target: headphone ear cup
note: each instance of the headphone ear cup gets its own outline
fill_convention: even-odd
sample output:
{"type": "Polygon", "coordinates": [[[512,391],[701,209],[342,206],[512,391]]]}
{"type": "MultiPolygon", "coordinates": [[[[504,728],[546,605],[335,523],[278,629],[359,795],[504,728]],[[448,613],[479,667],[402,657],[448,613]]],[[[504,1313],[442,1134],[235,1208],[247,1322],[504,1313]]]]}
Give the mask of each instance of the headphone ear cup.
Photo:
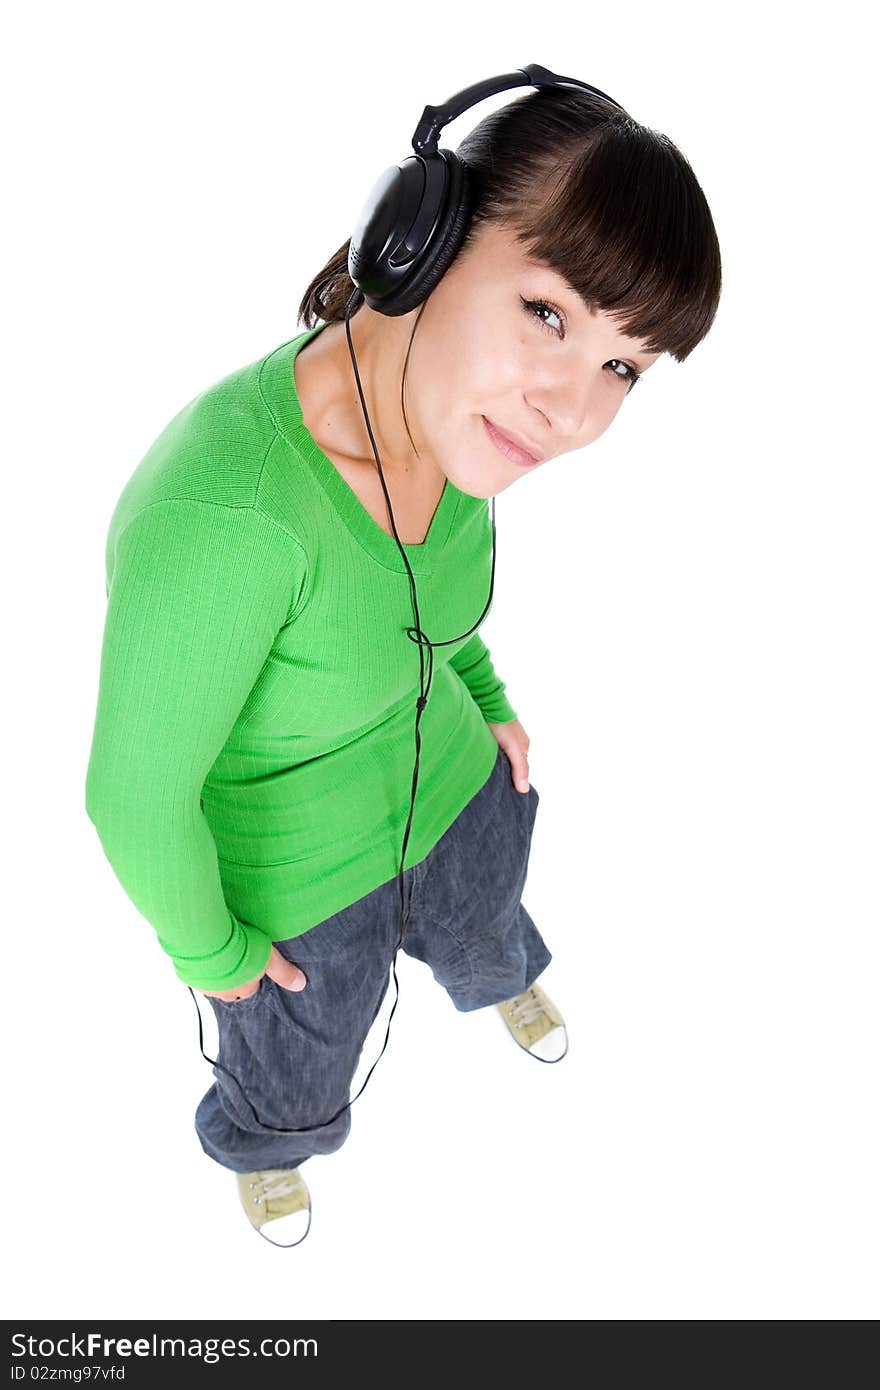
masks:
{"type": "Polygon", "coordinates": [[[450,189],[443,213],[427,248],[413,265],[411,273],[382,305],[380,311],[393,316],[406,314],[420,305],[440,281],[459,250],[471,220],[474,189],[472,177],[466,163],[451,150],[440,149],[436,154],[445,160],[450,178],[450,189]]]}

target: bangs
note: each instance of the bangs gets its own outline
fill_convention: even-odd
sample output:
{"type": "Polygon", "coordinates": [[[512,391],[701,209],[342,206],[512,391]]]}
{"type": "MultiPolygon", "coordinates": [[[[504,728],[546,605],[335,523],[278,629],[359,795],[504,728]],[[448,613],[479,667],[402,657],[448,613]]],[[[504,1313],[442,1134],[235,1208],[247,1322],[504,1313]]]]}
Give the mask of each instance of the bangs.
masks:
{"type": "MultiPolygon", "coordinates": [[[[474,220],[500,220],[514,232],[528,254],[558,273],[591,311],[602,310],[614,317],[622,332],[643,343],[647,353],[667,353],[682,363],[709,331],[718,308],[721,286],[720,251],[708,204],[687,160],[666,136],[638,124],[626,112],[609,111],[608,105],[581,92],[538,92],[504,109],[510,122],[529,129],[536,147],[544,136],[544,150],[534,150],[530,169],[527,160],[504,170],[510,178],[506,185],[483,166],[481,184],[484,197],[474,220]],[[591,130],[571,141],[572,112],[590,105],[596,122],[591,130]]],[[[468,138],[459,152],[467,157],[468,138]]],[[[505,131],[505,144],[515,132],[505,131]]]]}

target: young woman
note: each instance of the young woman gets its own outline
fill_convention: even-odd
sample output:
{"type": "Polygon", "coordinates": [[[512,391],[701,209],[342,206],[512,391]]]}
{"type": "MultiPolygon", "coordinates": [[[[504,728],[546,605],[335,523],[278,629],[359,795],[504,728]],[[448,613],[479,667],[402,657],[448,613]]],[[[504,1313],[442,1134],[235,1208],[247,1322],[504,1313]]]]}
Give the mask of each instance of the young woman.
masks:
{"type": "Polygon", "coordinates": [[[552,956],[521,900],[539,795],[529,782],[528,738],[479,634],[441,645],[474,626],[490,592],[492,531],[486,503],[533,469],[591,443],[607,429],[637,382],[663,352],[682,363],[711,328],[721,290],[720,254],[711,215],[688,162],[667,138],[585,90],[540,89],[493,112],[458,147],[477,193],[463,244],[438,284],[414,311],[390,317],[362,303],[345,324],[351,294],[347,241],[309,285],[299,309],[305,331],[194,397],[164,429],[123,489],[111,522],[107,548],[107,617],[85,806],[113,868],[185,983],[209,997],[220,1031],[215,1081],[198,1106],[194,1124],[204,1152],[236,1174],[240,1198],[254,1227],[275,1244],[298,1244],[310,1228],[311,1200],[299,1169],[308,1157],[337,1150],[350,1132],[350,1089],[364,1041],[384,998],[400,925],[399,852],[410,809],[420,651],[406,636],[412,622],[410,578],[394,534],[353,374],[347,327],[400,541],[418,587],[420,626],[434,641],[431,693],[422,712],[417,797],[404,864],[407,925],[402,949],[428,964],[458,1010],[497,1007],[512,1037],[539,1061],[559,1061],[568,1046],[562,1015],[537,981],[552,956]]]}

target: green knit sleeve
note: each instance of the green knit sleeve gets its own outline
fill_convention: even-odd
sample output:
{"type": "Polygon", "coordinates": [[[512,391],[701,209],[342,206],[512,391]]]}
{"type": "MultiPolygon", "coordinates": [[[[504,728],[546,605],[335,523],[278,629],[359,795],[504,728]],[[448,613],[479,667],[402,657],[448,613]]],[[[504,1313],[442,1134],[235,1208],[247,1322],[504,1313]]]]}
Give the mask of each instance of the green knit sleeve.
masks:
{"type": "Polygon", "coordinates": [[[506,723],[518,718],[516,712],[504,693],[506,686],[495,673],[490,652],[477,631],[450,659],[449,663],[461,678],[488,723],[506,723]]]}
{"type": "Polygon", "coordinates": [[[225,902],[215,844],[201,807],[201,790],[270,651],[279,628],[292,617],[306,574],[305,556],[296,541],[270,519],[253,509],[191,499],[168,499],[145,506],[111,541],[97,708],[86,781],[86,809],[110,863],[125,892],[154,929],[179,978],[196,988],[223,991],[257,977],[267,965],[272,939],[255,924],[237,919],[225,902]]]}

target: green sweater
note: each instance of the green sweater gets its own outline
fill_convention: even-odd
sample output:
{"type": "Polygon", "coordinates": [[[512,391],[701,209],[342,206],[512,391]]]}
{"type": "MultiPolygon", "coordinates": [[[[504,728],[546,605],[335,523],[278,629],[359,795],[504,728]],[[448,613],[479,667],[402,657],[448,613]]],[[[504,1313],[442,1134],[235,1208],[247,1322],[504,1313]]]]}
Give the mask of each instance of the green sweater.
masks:
{"type": "MultiPolygon", "coordinates": [[[[180,979],[197,988],[221,992],[258,976],[268,963],[271,941],[296,937],[397,875],[411,794],[421,654],[405,630],[414,623],[409,580],[396,540],[379,526],[304,425],[291,365],[298,350],[327,325],[320,323],[198,394],[164,428],[123,488],[110,522],[106,553],[106,613],[95,723],[86,781],[86,810],[121,887],[153,928],[180,979]]],[[[488,724],[517,718],[478,631],[464,641],[433,649],[433,681],[422,717],[418,786],[405,867],[420,863],[489,776],[499,747],[488,724]]],[[[422,630],[434,642],[468,631],[481,615],[490,588],[492,536],[488,501],[460,492],[448,479],[425,541],[404,547],[416,581],[422,630]]]]}

